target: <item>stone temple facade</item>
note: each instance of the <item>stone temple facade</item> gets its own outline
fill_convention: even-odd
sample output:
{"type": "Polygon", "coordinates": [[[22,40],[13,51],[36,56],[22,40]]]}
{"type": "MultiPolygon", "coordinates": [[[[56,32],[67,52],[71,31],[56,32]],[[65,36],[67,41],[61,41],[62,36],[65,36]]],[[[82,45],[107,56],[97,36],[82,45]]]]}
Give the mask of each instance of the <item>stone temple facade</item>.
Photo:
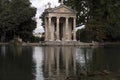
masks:
{"type": "Polygon", "coordinates": [[[52,4],[48,3],[49,7],[46,9],[45,10],[43,14],[44,16],[44,20],[45,36],[45,41],[76,41],[76,14],[77,12],[69,7],[68,7],[62,3],[61,2],[60,6],[53,8],[50,7],[50,5],[52,4]]]}

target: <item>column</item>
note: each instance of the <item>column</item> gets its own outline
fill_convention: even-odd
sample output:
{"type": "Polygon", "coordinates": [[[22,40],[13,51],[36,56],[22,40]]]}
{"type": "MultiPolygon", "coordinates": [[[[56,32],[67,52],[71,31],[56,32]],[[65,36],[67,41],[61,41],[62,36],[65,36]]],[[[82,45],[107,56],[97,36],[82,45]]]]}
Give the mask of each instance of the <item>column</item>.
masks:
{"type": "Polygon", "coordinates": [[[69,38],[68,27],[68,19],[70,18],[66,17],[66,27],[65,31],[66,29],[65,33],[66,31],[65,36],[65,40],[69,41],[68,40],[69,38]]]}
{"type": "Polygon", "coordinates": [[[51,22],[51,17],[49,17],[49,23],[48,21],[49,25],[49,41],[52,41],[52,33],[51,22]]]}
{"type": "Polygon", "coordinates": [[[57,39],[55,40],[60,41],[60,37],[59,30],[59,21],[60,17],[57,17],[57,28],[56,35],[57,39]]]}
{"type": "Polygon", "coordinates": [[[45,22],[45,41],[49,40],[48,39],[48,27],[47,22],[47,18],[46,17],[44,18],[45,22]]]}
{"type": "Polygon", "coordinates": [[[73,28],[73,40],[76,41],[76,17],[74,17],[73,28]]]}

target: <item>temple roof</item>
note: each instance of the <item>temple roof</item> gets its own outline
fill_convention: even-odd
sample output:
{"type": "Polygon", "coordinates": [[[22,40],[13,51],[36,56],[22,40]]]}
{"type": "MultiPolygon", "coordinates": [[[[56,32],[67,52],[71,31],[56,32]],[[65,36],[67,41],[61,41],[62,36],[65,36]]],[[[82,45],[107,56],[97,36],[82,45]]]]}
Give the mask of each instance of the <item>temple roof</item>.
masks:
{"type": "Polygon", "coordinates": [[[69,7],[67,7],[67,6],[63,4],[59,6],[54,8],[49,8],[45,10],[45,12],[52,13],[71,13],[76,14],[77,12],[69,7]]]}

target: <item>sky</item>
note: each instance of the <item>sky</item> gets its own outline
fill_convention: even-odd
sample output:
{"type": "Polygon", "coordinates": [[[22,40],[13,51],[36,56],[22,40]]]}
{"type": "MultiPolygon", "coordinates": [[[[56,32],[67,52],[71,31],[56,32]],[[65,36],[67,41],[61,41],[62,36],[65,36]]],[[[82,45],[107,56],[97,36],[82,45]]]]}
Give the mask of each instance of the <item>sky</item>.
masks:
{"type": "Polygon", "coordinates": [[[37,8],[36,20],[37,22],[37,27],[34,31],[37,33],[40,32],[44,32],[44,30],[42,26],[41,25],[42,22],[41,21],[39,18],[43,11],[44,11],[45,7],[48,3],[49,1],[51,3],[51,7],[54,8],[54,7],[59,5],[58,0],[31,0],[29,1],[33,4],[31,5],[37,8]]]}

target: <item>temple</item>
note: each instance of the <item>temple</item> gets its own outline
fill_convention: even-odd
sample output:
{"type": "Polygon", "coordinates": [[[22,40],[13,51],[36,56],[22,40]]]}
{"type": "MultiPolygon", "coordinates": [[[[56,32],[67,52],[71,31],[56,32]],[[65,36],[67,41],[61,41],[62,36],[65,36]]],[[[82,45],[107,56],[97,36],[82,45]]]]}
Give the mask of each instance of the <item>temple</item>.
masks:
{"type": "Polygon", "coordinates": [[[61,4],[57,7],[53,8],[51,8],[51,3],[48,3],[48,9],[47,7],[43,13],[44,19],[45,37],[45,41],[76,41],[76,14],[77,12],[69,7],[67,7],[67,6],[63,4],[63,0],[61,0],[61,4]]]}

